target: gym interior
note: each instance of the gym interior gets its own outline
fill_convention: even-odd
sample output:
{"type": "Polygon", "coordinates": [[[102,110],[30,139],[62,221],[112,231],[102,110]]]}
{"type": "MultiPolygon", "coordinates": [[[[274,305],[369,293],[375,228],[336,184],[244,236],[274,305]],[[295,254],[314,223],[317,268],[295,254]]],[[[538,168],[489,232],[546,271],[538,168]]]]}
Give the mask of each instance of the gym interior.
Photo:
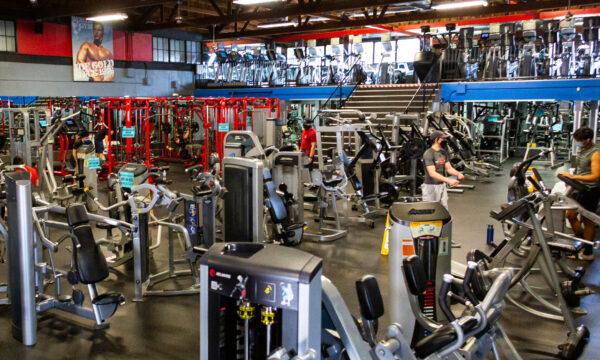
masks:
{"type": "Polygon", "coordinates": [[[440,359],[599,359],[600,263],[595,257],[600,247],[600,151],[599,136],[600,66],[600,2],[585,0],[407,0],[263,0],[85,1],[31,0],[0,3],[0,359],[297,359],[440,359]]]}

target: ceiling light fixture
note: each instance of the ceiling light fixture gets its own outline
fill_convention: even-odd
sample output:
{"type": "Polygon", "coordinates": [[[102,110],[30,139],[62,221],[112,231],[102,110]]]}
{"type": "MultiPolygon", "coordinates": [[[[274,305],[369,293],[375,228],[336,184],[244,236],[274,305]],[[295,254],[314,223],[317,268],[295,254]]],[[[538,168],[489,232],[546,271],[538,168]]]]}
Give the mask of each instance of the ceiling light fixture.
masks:
{"type": "Polygon", "coordinates": [[[274,23],[258,24],[257,27],[260,28],[267,28],[265,29],[272,28],[285,27],[296,26],[297,24],[293,22],[282,22],[278,23],[274,23]]]}
{"type": "Polygon", "coordinates": [[[91,17],[87,17],[86,20],[90,21],[101,22],[122,21],[128,18],[127,14],[121,13],[115,13],[113,14],[108,14],[95,16],[91,17]]]}
{"type": "Polygon", "coordinates": [[[243,5],[252,5],[263,4],[279,2],[283,2],[286,0],[234,0],[233,2],[234,4],[243,5]]]}
{"type": "Polygon", "coordinates": [[[437,10],[451,10],[471,7],[482,6],[488,6],[488,1],[482,0],[475,0],[475,1],[453,2],[438,4],[431,6],[432,9],[437,10]]]}

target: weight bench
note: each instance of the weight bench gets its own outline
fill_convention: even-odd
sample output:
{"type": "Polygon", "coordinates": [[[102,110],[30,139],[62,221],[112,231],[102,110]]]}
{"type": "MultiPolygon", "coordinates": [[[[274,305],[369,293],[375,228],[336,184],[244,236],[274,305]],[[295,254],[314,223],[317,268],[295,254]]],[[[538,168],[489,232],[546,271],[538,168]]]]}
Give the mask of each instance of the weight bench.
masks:
{"type": "Polygon", "coordinates": [[[88,213],[83,203],[77,203],[66,208],[67,222],[70,228],[73,244],[73,259],[74,269],[69,273],[68,280],[73,285],[80,283],[87,285],[96,321],[98,325],[105,323],[115,312],[118,306],[124,303],[125,299],[121,293],[113,292],[98,294],[96,283],[105,280],[109,275],[109,268],[105,257],[100,248],[96,243],[89,221],[88,213]]]}

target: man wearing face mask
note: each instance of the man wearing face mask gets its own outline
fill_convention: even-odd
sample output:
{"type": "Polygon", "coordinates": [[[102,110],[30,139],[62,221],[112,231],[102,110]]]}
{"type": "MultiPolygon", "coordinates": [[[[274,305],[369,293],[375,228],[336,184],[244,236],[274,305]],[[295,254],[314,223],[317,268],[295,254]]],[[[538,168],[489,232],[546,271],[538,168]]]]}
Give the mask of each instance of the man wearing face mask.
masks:
{"type": "Polygon", "coordinates": [[[316,132],[312,126],[313,126],[312,120],[308,119],[304,121],[303,128],[304,129],[302,133],[301,138],[300,150],[307,156],[309,160],[309,164],[313,163],[316,147],[317,142],[316,137],[316,132]]]}
{"type": "MultiPolygon", "coordinates": [[[[559,173],[564,176],[580,182],[587,186],[587,191],[577,191],[573,190],[570,195],[575,200],[585,209],[595,213],[597,209],[600,198],[600,145],[593,143],[594,133],[590,127],[582,127],[574,132],[573,137],[578,148],[578,152],[575,161],[575,169],[574,174],[567,172],[559,173]]],[[[566,216],[576,236],[581,237],[586,240],[593,241],[595,238],[595,224],[591,221],[585,218],[579,217],[577,211],[573,210],[567,210],[566,216]]],[[[593,247],[585,244],[583,252],[579,257],[583,260],[594,260],[593,247]]]]}
{"type": "Polygon", "coordinates": [[[453,168],[449,160],[448,154],[444,148],[446,141],[446,136],[443,132],[435,130],[431,133],[430,138],[432,145],[423,155],[423,161],[426,169],[425,173],[424,182],[421,187],[423,201],[430,202],[440,202],[448,210],[448,198],[446,185],[455,186],[459,184],[464,178],[463,174],[453,168]],[[456,179],[447,177],[448,176],[456,176],[456,179]]]}

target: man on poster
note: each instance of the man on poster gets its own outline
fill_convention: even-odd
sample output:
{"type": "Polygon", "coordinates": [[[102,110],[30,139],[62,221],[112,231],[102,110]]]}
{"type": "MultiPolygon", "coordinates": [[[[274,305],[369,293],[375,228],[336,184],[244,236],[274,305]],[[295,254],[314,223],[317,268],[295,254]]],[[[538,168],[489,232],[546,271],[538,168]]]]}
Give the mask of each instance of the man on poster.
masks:
{"type": "Polygon", "coordinates": [[[82,42],[76,56],[76,65],[87,74],[89,81],[96,82],[104,82],[114,80],[113,60],[113,55],[111,51],[102,45],[104,37],[104,25],[99,22],[94,22],[92,26],[93,40],[92,42],[82,42]]]}

